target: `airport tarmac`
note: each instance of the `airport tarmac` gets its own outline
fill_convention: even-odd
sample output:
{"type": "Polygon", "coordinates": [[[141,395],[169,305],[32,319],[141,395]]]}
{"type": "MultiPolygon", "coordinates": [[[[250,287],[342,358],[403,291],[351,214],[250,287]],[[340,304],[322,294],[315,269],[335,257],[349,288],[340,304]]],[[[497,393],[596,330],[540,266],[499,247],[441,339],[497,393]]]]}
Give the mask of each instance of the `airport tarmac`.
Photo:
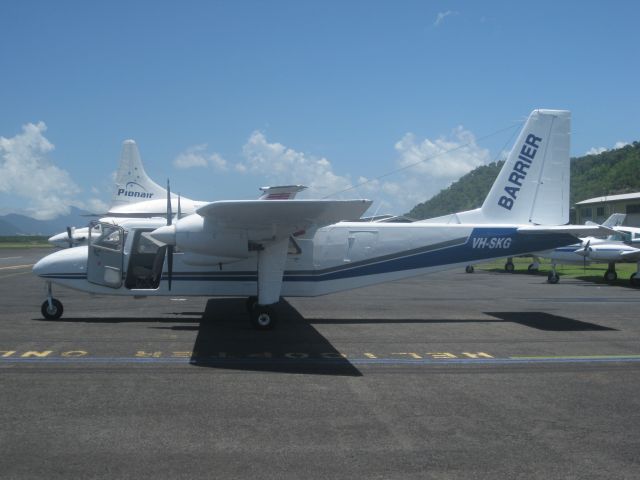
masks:
{"type": "Polygon", "coordinates": [[[54,287],[54,295],[64,303],[64,317],[54,322],[41,319],[40,306],[45,297],[44,282],[32,275],[29,267],[49,250],[0,250],[0,478],[403,478],[463,479],[472,478],[638,478],[640,474],[640,290],[562,278],[558,285],[546,284],[546,277],[476,271],[472,276],[462,269],[318,298],[288,298],[281,306],[277,331],[257,332],[250,328],[243,299],[169,298],[139,300],[89,295],[54,287]]]}

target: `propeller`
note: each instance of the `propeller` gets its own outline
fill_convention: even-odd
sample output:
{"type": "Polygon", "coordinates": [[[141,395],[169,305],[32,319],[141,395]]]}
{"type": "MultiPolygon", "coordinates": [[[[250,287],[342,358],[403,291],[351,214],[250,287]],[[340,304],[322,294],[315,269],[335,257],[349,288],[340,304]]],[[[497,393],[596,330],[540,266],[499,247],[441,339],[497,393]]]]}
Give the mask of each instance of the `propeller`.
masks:
{"type": "MultiPolygon", "coordinates": [[[[173,265],[173,261],[174,245],[168,245],[167,250],[168,284],[168,290],[171,291],[172,281],[173,265]]],[[[167,179],[167,213],[166,211],[167,219],[167,226],[172,226],[172,214],[171,201],[170,186],[169,179],[167,179]]],[[[180,205],[178,208],[179,216],[180,214],[180,205]]]]}
{"type": "Polygon", "coordinates": [[[69,246],[69,248],[72,248],[74,245],[73,232],[74,234],[74,227],[68,226],[66,227],[67,235],[67,239],[69,246]]]}
{"type": "Polygon", "coordinates": [[[583,270],[586,271],[586,264],[587,258],[592,250],[590,246],[591,239],[588,239],[583,248],[581,249],[576,250],[575,252],[583,257],[583,270]]]}

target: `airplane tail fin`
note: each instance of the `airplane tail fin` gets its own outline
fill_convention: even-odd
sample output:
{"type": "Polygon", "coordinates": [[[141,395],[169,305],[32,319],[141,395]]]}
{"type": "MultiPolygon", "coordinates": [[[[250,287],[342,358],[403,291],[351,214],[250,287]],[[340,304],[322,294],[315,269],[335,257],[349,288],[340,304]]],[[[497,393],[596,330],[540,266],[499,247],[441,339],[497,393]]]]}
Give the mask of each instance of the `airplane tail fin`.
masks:
{"type": "Polygon", "coordinates": [[[570,112],[561,110],[540,110],[532,111],[527,121],[481,208],[484,221],[499,223],[523,224],[527,223],[551,225],[561,225],[569,222],[570,139],[570,112]]]}
{"type": "Polygon", "coordinates": [[[142,201],[160,199],[166,198],[167,193],[166,190],[149,178],[144,169],[137,145],[134,140],[125,140],[123,143],[119,167],[116,176],[114,191],[112,197],[111,208],[142,201]]]}

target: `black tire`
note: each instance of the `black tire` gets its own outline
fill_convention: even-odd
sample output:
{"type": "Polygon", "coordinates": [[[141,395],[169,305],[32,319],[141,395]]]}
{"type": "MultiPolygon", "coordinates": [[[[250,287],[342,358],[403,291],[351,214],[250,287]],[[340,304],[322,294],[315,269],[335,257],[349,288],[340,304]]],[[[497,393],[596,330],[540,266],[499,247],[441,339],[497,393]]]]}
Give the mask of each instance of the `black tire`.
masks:
{"type": "Polygon", "coordinates": [[[470,265],[467,265],[465,269],[466,273],[474,273],[474,266],[470,265]]]}
{"type": "Polygon", "coordinates": [[[248,312],[251,313],[258,300],[257,296],[249,296],[246,300],[246,301],[245,305],[248,312]]]}
{"type": "Polygon", "coordinates": [[[538,272],[538,268],[533,264],[530,264],[527,269],[528,272],[533,274],[538,272]]]}
{"type": "Polygon", "coordinates": [[[615,271],[607,270],[604,275],[604,277],[603,277],[606,282],[615,282],[617,279],[617,274],[615,271]]]}
{"type": "Polygon", "coordinates": [[[41,312],[43,317],[48,320],[57,320],[62,316],[63,312],[63,306],[61,302],[53,297],[52,302],[52,307],[50,309],[48,300],[44,301],[41,307],[41,312]]]}
{"type": "Polygon", "coordinates": [[[551,284],[557,284],[559,281],[559,275],[552,273],[554,272],[549,272],[548,275],[547,282],[551,284]]]}
{"type": "Polygon", "coordinates": [[[513,263],[509,262],[507,262],[504,267],[505,271],[509,273],[514,273],[515,269],[515,267],[513,263]]]}
{"type": "Polygon", "coordinates": [[[640,279],[637,274],[639,272],[635,272],[631,274],[630,278],[630,282],[631,286],[637,287],[640,286],[640,279]]]}
{"type": "Polygon", "coordinates": [[[270,330],[274,328],[277,321],[277,316],[274,308],[270,306],[263,306],[256,304],[253,308],[250,314],[250,319],[253,327],[258,330],[270,330]]]}

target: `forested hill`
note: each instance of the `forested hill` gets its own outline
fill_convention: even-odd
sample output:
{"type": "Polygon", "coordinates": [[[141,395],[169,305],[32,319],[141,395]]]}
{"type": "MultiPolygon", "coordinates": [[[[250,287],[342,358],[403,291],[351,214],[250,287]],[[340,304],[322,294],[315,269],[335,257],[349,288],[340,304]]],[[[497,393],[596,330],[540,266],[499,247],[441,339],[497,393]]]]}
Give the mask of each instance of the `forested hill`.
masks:
{"type": "MultiPolygon", "coordinates": [[[[640,192],[640,142],[635,142],[620,149],[609,150],[597,155],[588,155],[571,159],[571,205],[578,201],[599,196],[635,192],[640,192]]],[[[430,218],[480,207],[490,189],[504,162],[500,161],[476,168],[427,201],[416,205],[407,215],[416,219],[430,218]]]]}

